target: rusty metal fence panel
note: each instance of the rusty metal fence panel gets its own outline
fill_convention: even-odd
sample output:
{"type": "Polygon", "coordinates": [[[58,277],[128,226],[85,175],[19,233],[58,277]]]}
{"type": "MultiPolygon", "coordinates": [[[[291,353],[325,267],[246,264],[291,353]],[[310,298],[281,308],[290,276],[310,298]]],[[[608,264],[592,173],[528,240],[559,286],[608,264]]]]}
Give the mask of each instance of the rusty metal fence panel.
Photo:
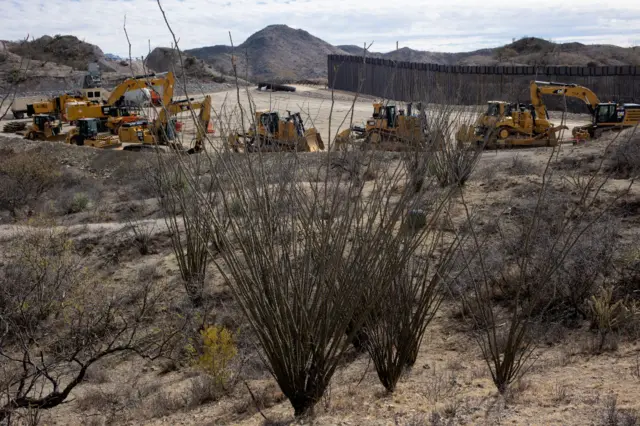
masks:
{"type": "MultiPolygon", "coordinates": [[[[482,104],[490,100],[515,100],[523,102],[529,101],[528,85],[531,80],[538,80],[574,83],[588,87],[596,93],[602,101],[640,102],[640,67],[632,66],[579,67],[573,66],[454,66],[408,62],[398,62],[386,59],[361,57],[348,55],[328,55],[328,86],[333,89],[360,93],[400,101],[423,101],[470,105],[482,104]]],[[[576,112],[586,112],[586,106],[572,99],[568,105],[570,110],[576,112]]],[[[556,99],[550,99],[546,102],[550,108],[559,107],[560,101],[556,99]]]]}

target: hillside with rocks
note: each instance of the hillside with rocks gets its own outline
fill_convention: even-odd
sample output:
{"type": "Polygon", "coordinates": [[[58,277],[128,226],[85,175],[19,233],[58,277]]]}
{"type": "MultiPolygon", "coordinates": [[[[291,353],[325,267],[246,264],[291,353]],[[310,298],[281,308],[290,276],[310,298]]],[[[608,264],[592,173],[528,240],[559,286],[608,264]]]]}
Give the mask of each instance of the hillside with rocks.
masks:
{"type": "MultiPolygon", "coordinates": [[[[252,35],[243,43],[236,47],[237,68],[239,75],[254,80],[290,81],[294,80],[326,78],[327,69],[327,54],[347,54],[343,51],[301,29],[294,29],[286,25],[270,25],[252,35]]],[[[231,58],[233,49],[229,46],[218,45],[209,47],[187,50],[187,52],[205,61],[223,73],[230,73],[232,69],[231,58]]]]}
{"type": "Polygon", "coordinates": [[[182,61],[178,52],[174,49],[163,47],[156,47],[145,59],[145,66],[157,72],[165,72],[172,71],[179,80],[185,77],[190,81],[195,80],[202,82],[225,83],[230,81],[229,76],[221,72],[214,69],[211,65],[187,52],[182,52],[182,61]]]}
{"type": "Polygon", "coordinates": [[[88,63],[97,63],[102,75],[102,79],[104,87],[111,87],[132,74],[142,74],[144,69],[142,62],[138,60],[133,60],[131,66],[128,59],[124,59],[106,56],[98,46],[82,41],[72,35],[57,35],[53,37],[44,36],[37,39],[26,41],[0,41],[0,88],[3,92],[9,88],[16,89],[18,94],[29,93],[55,93],[72,90],[81,87],[88,68],[88,63]]]}

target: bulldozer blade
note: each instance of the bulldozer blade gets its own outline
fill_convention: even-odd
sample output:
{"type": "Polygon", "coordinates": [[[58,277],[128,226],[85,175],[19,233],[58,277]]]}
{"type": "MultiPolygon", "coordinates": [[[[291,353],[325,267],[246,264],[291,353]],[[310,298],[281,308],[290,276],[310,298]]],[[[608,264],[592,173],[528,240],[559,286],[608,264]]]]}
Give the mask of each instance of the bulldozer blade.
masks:
{"type": "Polygon", "coordinates": [[[307,151],[312,152],[316,152],[324,149],[325,147],[322,139],[320,134],[313,128],[306,131],[305,134],[306,145],[307,151]]]}

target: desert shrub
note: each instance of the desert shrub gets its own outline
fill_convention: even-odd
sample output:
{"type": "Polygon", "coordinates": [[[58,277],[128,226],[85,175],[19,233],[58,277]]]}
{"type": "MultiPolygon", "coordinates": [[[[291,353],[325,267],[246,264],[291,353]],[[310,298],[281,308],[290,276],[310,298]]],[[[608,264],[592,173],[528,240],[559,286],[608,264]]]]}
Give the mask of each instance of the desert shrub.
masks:
{"type": "MultiPolygon", "coordinates": [[[[209,374],[213,381],[221,387],[225,385],[229,376],[228,366],[238,352],[235,340],[230,331],[224,327],[220,326],[206,326],[201,332],[202,343],[200,344],[201,351],[197,356],[195,362],[198,367],[209,374]]],[[[191,352],[196,350],[192,347],[191,352]]]]}
{"type": "Polygon", "coordinates": [[[64,403],[76,386],[82,382],[91,366],[116,354],[133,353],[152,358],[164,355],[173,348],[177,333],[172,323],[163,323],[158,316],[166,310],[165,290],[148,281],[139,283],[129,292],[123,291],[114,294],[112,284],[103,282],[83,267],[80,254],[76,253],[65,231],[54,228],[42,229],[20,229],[19,239],[4,256],[3,285],[0,289],[0,320],[5,331],[0,337],[0,358],[3,370],[11,372],[0,392],[0,423],[19,409],[49,409],[64,403]],[[154,330],[148,327],[154,323],[154,330]]]}
{"type": "Polygon", "coordinates": [[[508,175],[519,176],[528,175],[537,173],[537,167],[531,161],[516,154],[512,158],[511,162],[505,171],[508,175]]]}
{"type": "Polygon", "coordinates": [[[16,218],[19,209],[37,200],[42,195],[57,184],[61,174],[58,166],[42,153],[22,152],[0,160],[0,208],[7,210],[16,218]]]}
{"type": "Polygon", "coordinates": [[[640,424],[640,416],[636,410],[619,409],[617,405],[617,395],[610,395],[605,398],[599,417],[599,426],[636,426],[640,424]]]}
{"type": "Polygon", "coordinates": [[[559,292],[558,309],[553,310],[560,316],[569,309],[573,318],[580,316],[585,319],[586,315],[584,303],[597,292],[599,285],[613,273],[613,257],[617,250],[617,239],[618,224],[614,219],[608,216],[603,216],[598,222],[593,224],[588,234],[575,243],[553,279],[559,292]]]}
{"type": "Polygon", "coordinates": [[[628,178],[637,177],[640,172],[640,133],[636,129],[624,131],[617,135],[617,139],[616,143],[612,148],[608,167],[618,178],[628,178]]]}
{"type": "Polygon", "coordinates": [[[215,186],[216,182],[208,179],[208,185],[202,183],[203,175],[199,170],[206,164],[198,162],[192,164],[193,170],[182,170],[179,162],[173,162],[171,158],[167,161],[160,162],[159,169],[154,177],[159,201],[165,213],[164,219],[171,236],[172,247],[177,260],[185,291],[192,304],[197,307],[201,306],[203,302],[207,265],[210,258],[210,246],[212,242],[219,247],[221,228],[213,229],[207,225],[207,217],[199,212],[200,205],[204,203],[214,204],[219,194],[219,188],[215,186]]]}
{"type": "MultiPolygon", "coordinates": [[[[352,339],[370,312],[384,285],[400,271],[427,232],[428,226],[408,235],[400,231],[406,220],[406,212],[419,204],[413,193],[398,194],[395,188],[407,176],[401,165],[381,169],[377,179],[367,183],[367,190],[359,174],[350,177],[344,172],[330,181],[300,182],[295,176],[304,176],[306,166],[299,155],[287,153],[236,159],[229,157],[220,165],[225,176],[215,178],[226,187],[220,192],[225,218],[230,222],[229,235],[222,233],[223,240],[237,250],[221,250],[217,263],[224,266],[232,294],[251,324],[269,369],[298,416],[309,413],[321,398],[352,339]],[[249,213],[233,214],[232,209],[249,213]]],[[[221,229],[216,205],[205,203],[195,213],[207,219],[212,232],[221,229]]],[[[429,223],[443,211],[442,205],[451,191],[443,190],[444,194],[435,204],[429,223]]],[[[344,163],[349,163],[349,153],[345,153],[344,163]]]]}
{"type": "Polygon", "coordinates": [[[13,69],[11,70],[10,70],[7,76],[7,81],[11,84],[17,84],[26,81],[26,70],[17,69],[13,69]]]}
{"type": "MultiPolygon", "coordinates": [[[[551,309],[561,303],[564,295],[575,305],[578,301],[569,293],[576,288],[586,295],[599,278],[598,271],[587,269],[582,277],[588,282],[559,282],[568,286],[565,292],[559,291],[558,279],[562,265],[579,249],[579,245],[594,228],[594,224],[603,219],[607,211],[626,191],[622,191],[611,201],[603,202],[599,188],[585,195],[582,203],[573,203],[561,194],[551,192],[554,175],[549,172],[549,164],[556,153],[552,152],[543,175],[542,183],[534,197],[513,211],[509,221],[503,220],[498,241],[479,237],[467,208],[467,222],[473,237],[460,253],[462,273],[452,291],[466,304],[466,310],[475,314],[470,318],[476,322],[474,336],[488,367],[495,385],[499,392],[504,394],[512,383],[520,379],[532,365],[532,356],[548,328],[551,309]]],[[[579,269],[596,254],[589,253],[585,258],[574,257],[563,278],[579,269]]],[[[612,249],[606,245],[603,249],[610,257],[612,249]]],[[[608,226],[605,219],[602,226],[608,226]]]]}
{"type": "MultiPolygon", "coordinates": [[[[392,279],[380,299],[374,315],[369,315],[365,321],[367,336],[366,347],[371,357],[380,381],[389,392],[393,392],[399,379],[405,368],[413,366],[417,358],[419,348],[428,326],[435,315],[443,299],[442,282],[447,277],[457,242],[455,239],[447,245],[431,244],[425,251],[408,262],[405,269],[392,279]],[[436,245],[439,249],[440,255],[436,255],[436,245]]],[[[436,236],[432,241],[440,243],[441,239],[436,236]]]]}
{"type": "Polygon", "coordinates": [[[78,213],[83,211],[89,207],[90,201],[89,196],[85,193],[81,192],[76,194],[75,192],[66,209],[66,213],[69,214],[78,213]]]}
{"type": "Polygon", "coordinates": [[[0,310],[4,321],[15,326],[6,337],[11,338],[20,331],[33,331],[52,315],[59,314],[63,311],[66,298],[72,288],[86,279],[79,256],[75,252],[73,244],[66,232],[53,229],[37,229],[19,232],[17,241],[11,245],[11,248],[3,253],[3,285],[0,291],[0,310]]]}
{"type": "Polygon", "coordinates": [[[615,299],[614,286],[603,286],[596,295],[591,296],[589,303],[589,316],[591,320],[591,328],[596,330],[598,335],[598,342],[596,350],[601,352],[604,348],[608,338],[612,333],[621,332],[636,332],[640,323],[640,303],[627,297],[623,299],[615,299]]]}
{"type": "Polygon", "coordinates": [[[156,221],[147,221],[139,220],[129,222],[129,229],[133,237],[133,242],[141,255],[146,255],[151,253],[152,247],[153,236],[156,225],[156,221]]]}
{"type": "Polygon", "coordinates": [[[189,390],[189,399],[188,404],[191,409],[207,403],[217,401],[220,397],[224,395],[225,390],[223,384],[213,377],[207,375],[205,376],[197,376],[191,380],[189,390]]]}
{"type": "Polygon", "coordinates": [[[430,173],[436,177],[441,186],[457,185],[460,186],[464,185],[469,178],[481,154],[481,150],[473,150],[456,147],[447,144],[445,148],[436,152],[428,166],[430,173]]]}

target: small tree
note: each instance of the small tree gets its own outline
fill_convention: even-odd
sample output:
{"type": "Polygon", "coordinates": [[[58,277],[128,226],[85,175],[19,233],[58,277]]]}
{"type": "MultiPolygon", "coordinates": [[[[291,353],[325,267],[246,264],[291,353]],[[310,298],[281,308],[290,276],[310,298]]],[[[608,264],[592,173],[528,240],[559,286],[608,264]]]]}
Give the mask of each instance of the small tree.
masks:
{"type": "Polygon", "coordinates": [[[0,386],[0,421],[10,420],[18,409],[49,409],[64,403],[72,392],[84,379],[88,369],[100,360],[119,353],[134,353],[153,358],[165,354],[178,330],[160,322],[158,315],[163,309],[163,298],[166,292],[147,280],[135,284],[133,293],[114,294],[110,286],[103,283],[85,269],[66,232],[40,229],[18,230],[17,241],[8,252],[3,253],[6,266],[0,296],[0,386]],[[149,324],[154,324],[154,330],[149,329],[149,324]]]}

